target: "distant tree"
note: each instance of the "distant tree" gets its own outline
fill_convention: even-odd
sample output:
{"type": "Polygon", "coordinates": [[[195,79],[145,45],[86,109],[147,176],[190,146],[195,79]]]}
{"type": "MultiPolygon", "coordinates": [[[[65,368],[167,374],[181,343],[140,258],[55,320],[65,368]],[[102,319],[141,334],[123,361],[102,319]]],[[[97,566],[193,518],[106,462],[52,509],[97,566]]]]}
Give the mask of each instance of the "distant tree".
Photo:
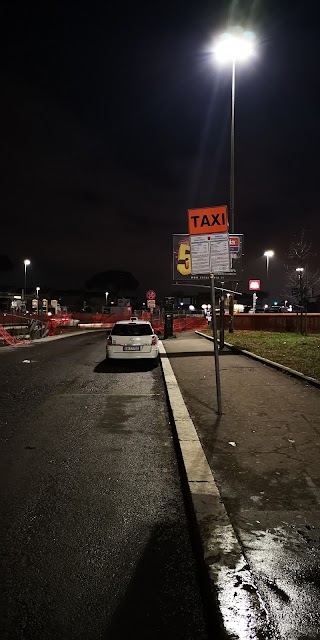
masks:
{"type": "Polygon", "coordinates": [[[317,253],[314,249],[311,241],[307,239],[305,231],[303,229],[300,235],[292,238],[285,256],[284,270],[285,274],[285,287],[284,292],[285,298],[292,299],[295,304],[304,305],[320,293],[320,270],[315,265],[317,257],[317,253]],[[296,271],[297,268],[304,270],[302,272],[296,271]]]}
{"type": "Polygon", "coordinates": [[[13,264],[9,257],[6,255],[0,255],[0,271],[7,271],[13,269],[13,264]]]}
{"type": "Polygon", "coordinates": [[[96,290],[106,292],[107,290],[110,294],[115,296],[136,290],[139,284],[135,277],[131,273],[127,271],[110,270],[96,274],[89,279],[86,283],[87,290],[96,290]]]}

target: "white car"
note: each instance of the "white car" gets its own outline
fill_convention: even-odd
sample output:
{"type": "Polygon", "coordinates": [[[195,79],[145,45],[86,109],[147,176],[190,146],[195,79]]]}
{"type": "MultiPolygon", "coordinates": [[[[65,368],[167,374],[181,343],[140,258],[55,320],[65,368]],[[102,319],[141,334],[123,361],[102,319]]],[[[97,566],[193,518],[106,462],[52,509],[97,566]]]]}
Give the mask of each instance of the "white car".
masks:
{"type": "Polygon", "coordinates": [[[158,358],[159,348],[159,344],[158,336],[155,334],[151,324],[146,321],[142,321],[132,317],[129,321],[120,321],[116,322],[107,341],[106,352],[107,358],[116,359],[154,359],[158,358]]]}

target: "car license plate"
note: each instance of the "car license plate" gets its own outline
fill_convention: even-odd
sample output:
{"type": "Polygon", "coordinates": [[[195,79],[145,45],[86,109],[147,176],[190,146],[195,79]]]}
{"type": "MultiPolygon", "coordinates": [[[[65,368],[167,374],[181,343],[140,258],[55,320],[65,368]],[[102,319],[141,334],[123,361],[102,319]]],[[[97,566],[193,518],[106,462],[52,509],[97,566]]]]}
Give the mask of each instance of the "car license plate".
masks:
{"type": "Polygon", "coordinates": [[[140,346],[124,346],[123,349],[125,351],[140,351],[140,346]]]}

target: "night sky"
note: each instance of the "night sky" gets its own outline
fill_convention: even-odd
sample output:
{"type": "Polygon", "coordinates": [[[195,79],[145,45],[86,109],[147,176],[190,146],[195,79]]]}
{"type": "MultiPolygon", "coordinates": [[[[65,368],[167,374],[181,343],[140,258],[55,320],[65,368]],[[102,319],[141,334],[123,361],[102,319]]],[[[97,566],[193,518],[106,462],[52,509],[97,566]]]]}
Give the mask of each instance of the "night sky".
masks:
{"type": "Polygon", "coordinates": [[[236,164],[235,231],[245,235],[245,279],[265,276],[264,249],[273,248],[277,255],[270,264],[271,294],[281,296],[282,264],[290,236],[304,229],[316,246],[320,236],[319,197],[320,92],[318,75],[320,40],[317,1],[205,1],[158,3],[58,2],[34,3],[13,1],[1,4],[1,187],[0,196],[2,220],[0,240],[0,254],[8,254],[15,265],[14,271],[0,274],[0,282],[23,284],[23,258],[33,261],[29,271],[30,284],[78,288],[96,272],[114,268],[130,270],[141,283],[141,291],[153,286],[160,294],[171,293],[171,235],[187,232],[187,208],[229,204],[230,68],[213,63],[209,50],[212,37],[233,22],[256,31],[258,45],[255,60],[237,67],[236,108],[236,164]]]}

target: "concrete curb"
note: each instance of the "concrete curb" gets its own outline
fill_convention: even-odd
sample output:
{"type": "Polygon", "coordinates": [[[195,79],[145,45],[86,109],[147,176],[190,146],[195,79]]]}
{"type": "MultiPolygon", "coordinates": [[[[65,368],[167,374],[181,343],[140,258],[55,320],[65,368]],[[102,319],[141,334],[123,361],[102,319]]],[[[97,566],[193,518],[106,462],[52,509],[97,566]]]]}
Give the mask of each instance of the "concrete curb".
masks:
{"type": "Polygon", "coordinates": [[[192,507],[199,533],[204,563],[209,580],[212,607],[218,605],[226,638],[236,640],[246,640],[250,637],[276,638],[277,634],[270,624],[265,606],[260,596],[226,510],[194,425],[184,401],[164,346],[161,342],[159,348],[161,365],[179,447],[192,507]]]}
{"type": "MultiPolygon", "coordinates": [[[[293,377],[297,378],[314,386],[320,389],[320,381],[314,378],[305,375],[284,365],[269,360],[251,352],[244,350],[229,343],[225,342],[225,345],[231,350],[241,355],[244,355],[260,362],[276,369],[293,377]]],[[[212,342],[213,342],[213,337],[207,335],[201,332],[196,330],[195,333],[200,336],[212,342]]]]}

